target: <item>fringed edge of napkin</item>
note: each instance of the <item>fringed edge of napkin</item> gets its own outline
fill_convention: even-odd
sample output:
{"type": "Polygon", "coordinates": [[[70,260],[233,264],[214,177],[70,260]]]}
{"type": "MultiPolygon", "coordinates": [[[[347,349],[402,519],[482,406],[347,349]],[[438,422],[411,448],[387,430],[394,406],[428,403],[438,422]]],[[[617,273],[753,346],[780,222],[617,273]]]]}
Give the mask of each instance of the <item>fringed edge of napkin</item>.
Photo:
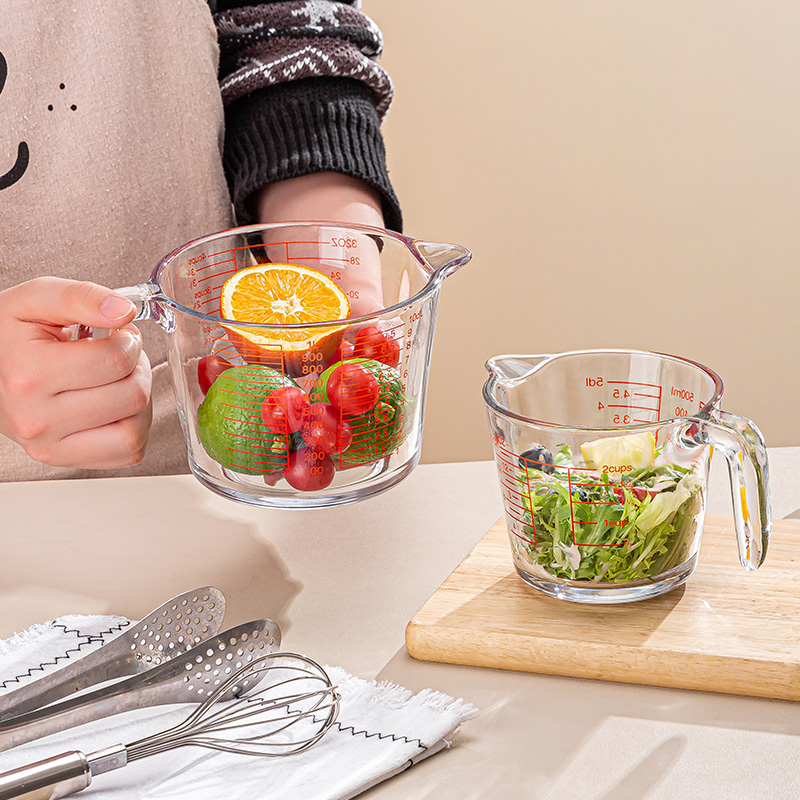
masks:
{"type": "Polygon", "coordinates": [[[100,646],[130,625],[131,621],[124,617],[113,615],[65,615],[49,622],[36,624],[5,639],[0,639],[0,657],[13,655],[22,648],[35,646],[57,631],[59,635],[74,636],[74,640],[64,640],[65,649],[47,660],[29,667],[24,673],[6,678],[0,677],[0,690],[12,688],[25,682],[39,672],[44,673],[61,666],[73,659],[84,655],[84,649],[93,649],[100,646]],[[92,630],[92,623],[100,623],[97,630],[92,630]]]}

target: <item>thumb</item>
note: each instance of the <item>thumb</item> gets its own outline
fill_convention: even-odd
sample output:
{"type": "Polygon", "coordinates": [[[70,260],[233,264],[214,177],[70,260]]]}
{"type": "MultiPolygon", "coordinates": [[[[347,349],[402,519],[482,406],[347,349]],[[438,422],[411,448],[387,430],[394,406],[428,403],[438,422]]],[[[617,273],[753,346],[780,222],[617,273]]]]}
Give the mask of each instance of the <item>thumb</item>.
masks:
{"type": "Polygon", "coordinates": [[[17,317],[24,321],[60,326],[79,324],[89,327],[106,328],[119,328],[131,321],[136,316],[136,308],[132,302],[115,291],[89,281],[77,281],[51,277],[35,278],[16,287],[15,294],[16,298],[15,312],[17,317]]]}

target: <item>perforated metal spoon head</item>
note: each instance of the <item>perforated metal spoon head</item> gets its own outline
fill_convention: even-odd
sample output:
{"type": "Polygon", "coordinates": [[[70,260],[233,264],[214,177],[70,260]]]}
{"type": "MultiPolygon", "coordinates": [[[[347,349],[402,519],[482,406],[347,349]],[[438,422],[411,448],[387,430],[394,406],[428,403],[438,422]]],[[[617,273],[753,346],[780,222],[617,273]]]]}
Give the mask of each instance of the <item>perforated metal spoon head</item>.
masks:
{"type": "Polygon", "coordinates": [[[202,587],[173,598],[143,618],[121,636],[128,648],[128,657],[135,668],[132,672],[142,671],[158,665],[180,653],[215,635],[221,630],[226,608],[225,598],[219,590],[213,587],[202,587]]]}
{"type": "MultiPolygon", "coordinates": [[[[277,651],[280,647],[281,633],[277,623],[268,618],[243,624],[222,633],[194,647],[188,652],[175,657],[175,664],[183,667],[182,690],[177,689],[178,683],[174,684],[175,697],[181,694],[181,699],[172,702],[201,702],[234,673],[254,661],[277,651]]],[[[252,690],[261,678],[254,672],[230,687],[220,699],[225,700],[241,696],[252,690]]]]}
{"type": "Polygon", "coordinates": [[[118,636],[96,650],[58,670],[0,697],[0,720],[26,713],[96,684],[149,670],[219,632],[222,627],[227,603],[221,591],[213,587],[204,586],[174,597],[128,628],[118,636]]]}

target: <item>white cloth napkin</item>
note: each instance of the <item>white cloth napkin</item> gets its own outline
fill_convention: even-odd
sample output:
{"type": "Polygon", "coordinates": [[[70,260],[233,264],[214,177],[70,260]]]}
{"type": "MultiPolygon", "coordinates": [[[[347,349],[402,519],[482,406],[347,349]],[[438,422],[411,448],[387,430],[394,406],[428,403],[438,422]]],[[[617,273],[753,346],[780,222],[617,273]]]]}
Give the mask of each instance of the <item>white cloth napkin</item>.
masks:
{"type": "MultiPolygon", "coordinates": [[[[97,776],[84,794],[110,800],[143,800],[190,797],[194,800],[252,800],[263,797],[272,800],[335,800],[353,797],[449,745],[449,739],[462,722],[478,714],[473,705],[429,689],[415,694],[400,686],[361,680],[336,667],[325,667],[342,698],[337,724],[314,746],[305,752],[278,758],[258,758],[186,747],[131,763],[120,770],[97,776]]],[[[120,633],[130,622],[124,618],[107,616],[66,616],[0,641],[0,696],[92,651],[120,633]]],[[[0,773],[75,748],[87,754],[116,744],[125,744],[167,728],[185,718],[194,705],[175,704],[120,714],[66,731],[0,753],[0,773]]]]}

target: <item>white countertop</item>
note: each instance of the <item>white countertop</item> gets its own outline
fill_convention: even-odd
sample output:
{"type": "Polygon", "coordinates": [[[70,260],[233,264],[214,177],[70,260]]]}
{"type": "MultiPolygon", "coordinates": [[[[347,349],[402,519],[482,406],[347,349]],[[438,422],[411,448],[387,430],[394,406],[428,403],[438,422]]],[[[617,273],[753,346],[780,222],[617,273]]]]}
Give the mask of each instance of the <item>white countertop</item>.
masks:
{"type": "MultiPolygon", "coordinates": [[[[137,619],[176,593],[209,583],[221,589],[229,602],[225,626],[267,615],[281,623],[284,646],[367,678],[385,679],[415,690],[431,687],[470,701],[482,709],[478,718],[466,724],[452,747],[362,796],[384,800],[407,798],[573,798],[607,800],[686,798],[795,798],[800,780],[800,707],[792,703],[420,662],[410,658],[404,647],[405,624],[503,512],[492,462],[423,465],[394,490],[357,505],[323,511],[275,512],[241,506],[213,495],[189,476],[38,483],[0,484],[2,516],[0,578],[0,637],[64,613],[116,613],[137,619]]],[[[800,447],[770,450],[773,508],[776,519],[800,509],[800,447]]],[[[716,458],[709,493],[709,512],[731,513],[723,460],[716,458]]]]}

